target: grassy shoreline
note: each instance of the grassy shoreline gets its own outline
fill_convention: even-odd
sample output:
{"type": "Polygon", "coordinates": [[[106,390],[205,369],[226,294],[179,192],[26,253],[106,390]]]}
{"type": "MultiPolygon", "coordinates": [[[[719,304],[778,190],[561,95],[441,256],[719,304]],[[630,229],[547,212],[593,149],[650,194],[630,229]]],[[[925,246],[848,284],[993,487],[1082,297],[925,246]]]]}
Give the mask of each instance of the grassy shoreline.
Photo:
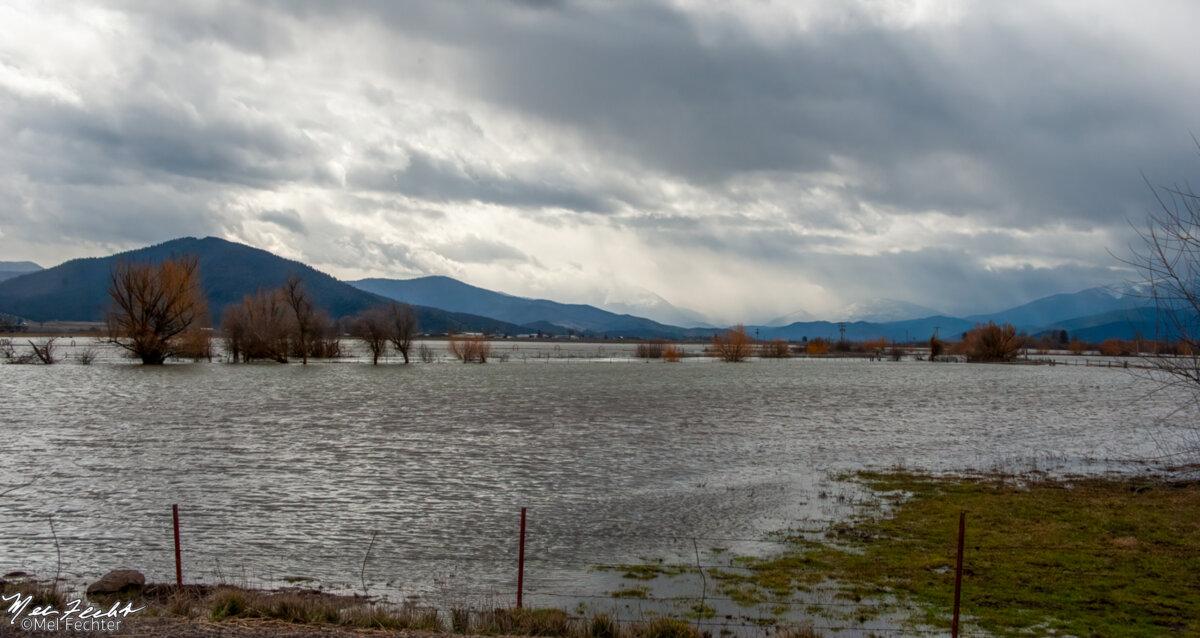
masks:
{"type": "Polygon", "coordinates": [[[1155,636],[1167,633],[1200,633],[1200,484],[1139,477],[1083,477],[1052,479],[1040,476],[939,476],[901,471],[858,473],[852,476],[888,502],[891,512],[834,526],[821,539],[794,537],[785,551],[766,557],[742,557],[734,560],[744,569],[710,572],[724,594],[747,604],[790,600],[795,593],[832,590],[835,600],[862,604],[843,613],[828,608],[811,610],[822,617],[861,622],[875,615],[900,612],[907,628],[948,630],[952,604],[958,512],[967,512],[962,605],[965,627],[999,635],[1155,636]]]}

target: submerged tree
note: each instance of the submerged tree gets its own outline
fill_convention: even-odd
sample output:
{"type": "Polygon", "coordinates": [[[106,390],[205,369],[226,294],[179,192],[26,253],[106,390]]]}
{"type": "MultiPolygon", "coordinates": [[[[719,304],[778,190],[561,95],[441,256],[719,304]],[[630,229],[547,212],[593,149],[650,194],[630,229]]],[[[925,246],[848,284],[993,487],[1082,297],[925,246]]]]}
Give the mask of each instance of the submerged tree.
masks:
{"type": "Polygon", "coordinates": [[[410,305],[399,303],[391,303],[388,307],[388,313],[390,333],[389,338],[395,350],[401,354],[405,364],[409,363],[412,344],[418,330],[418,323],[416,314],[410,305]]]}
{"type": "Polygon", "coordinates": [[[296,341],[294,351],[298,351],[303,365],[307,364],[317,320],[317,312],[302,282],[298,276],[292,275],[285,283],[282,289],[282,293],[285,303],[291,311],[291,321],[296,341]]]}
{"type": "Polygon", "coordinates": [[[183,344],[180,337],[190,329],[201,327],[208,317],[207,304],[201,287],[198,258],[182,257],[177,259],[169,259],[157,264],[120,262],[112,271],[108,292],[113,304],[106,317],[107,337],[109,341],[127,350],[140,359],[143,364],[156,365],[164,363],[167,358],[177,355],[183,344]]]}
{"type": "Polygon", "coordinates": [[[226,338],[226,347],[233,361],[271,360],[280,363],[287,363],[291,340],[292,324],[289,308],[281,290],[261,290],[255,293],[244,296],[241,303],[227,307],[222,317],[221,326],[226,338]]]}
{"type": "Polygon", "coordinates": [[[354,317],[351,321],[350,328],[351,335],[363,341],[372,355],[372,364],[377,365],[380,358],[386,354],[386,350],[392,334],[391,325],[391,318],[386,307],[379,306],[367,309],[354,317]]]}

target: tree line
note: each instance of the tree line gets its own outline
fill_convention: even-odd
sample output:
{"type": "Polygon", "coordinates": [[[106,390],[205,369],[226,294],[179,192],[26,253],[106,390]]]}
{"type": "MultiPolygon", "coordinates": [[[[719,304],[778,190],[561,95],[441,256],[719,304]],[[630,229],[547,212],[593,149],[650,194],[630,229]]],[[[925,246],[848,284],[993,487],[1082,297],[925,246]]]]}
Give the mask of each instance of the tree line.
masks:
{"type": "MultiPolygon", "coordinates": [[[[305,365],[312,358],[333,358],[341,355],[340,336],[344,332],[364,342],[375,364],[392,349],[408,364],[419,326],[416,312],[407,304],[392,302],[372,307],[339,322],[318,306],[300,278],[292,276],[279,287],[245,295],[241,301],[224,309],[217,327],[225,338],[224,347],[233,362],[270,361],[285,363],[297,358],[305,365]]],[[[209,307],[201,283],[198,258],[187,256],[154,263],[118,263],[111,273],[108,292],[112,304],[105,318],[107,341],[122,348],[146,365],[161,365],[169,358],[211,359],[213,354],[209,307]]],[[[480,360],[479,354],[472,354],[472,360],[480,360]]]]}
{"type": "MultiPolygon", "coordinates": [[[[409,364],[419,327],[416,312],[407,304],[391,302],[366,309],[352,317],[336,320],[319,307],[299,277],[291,276],[277,289],[260,290],[223,309],[217,329],[224,337],[224,348],[232,362],[272,361],[283,363],[298,359],[304,364],[315,358],[334,358],[342,355],[340,336],[345,333],[363,343],[375,365],[392,350],[409,364]]],[[[150,366],[164,363],[168,358],[213,359],[209,306],[201,285],[198,259],[188,256],[155,263],[120,263],[112,270],[108,293],[112,303],[105,322],[107,339],[150,366]]],[[[934,336],[927,342],[930,361],[947,352],[976,362],[1006,362],[1015,360],[1023,350],[1067,349],[1076,354],[1093,351],[1110,356],[1129,356],[1143,354],[1189,356],[1196,354],[1189,338],[1173,342],[1110,339],[1098,344],[1087,344],[1060,331],[1034,338],[1019,334],[1011,324],[987,323],[963,333],[959,341],[947,344],[934,336]]],[[[705,353],[726,362],[741,362],[752,358],[786,358],[798,354],[821,357],[833,353],[857,353],[900,360],[907,351],[903,346],[880,339],[857,342],[812,339],[796,344],[781,339],[757,341],[740,325],[714,335],[705,353]]],[[[447,351],[459,361],[485,363],[490,357],[491,345],[483,335],[450,335],[447,351]]],[[[636,345],[635,357],[679,362],[685,356],[681,347],[662,341],[649,341],[636,345]]],[[[29,360],[52,361],[52,352],[34,352],[29,360]]],[[[424,361],[433,358],[426,352],[419,353],[424,361]]]]}

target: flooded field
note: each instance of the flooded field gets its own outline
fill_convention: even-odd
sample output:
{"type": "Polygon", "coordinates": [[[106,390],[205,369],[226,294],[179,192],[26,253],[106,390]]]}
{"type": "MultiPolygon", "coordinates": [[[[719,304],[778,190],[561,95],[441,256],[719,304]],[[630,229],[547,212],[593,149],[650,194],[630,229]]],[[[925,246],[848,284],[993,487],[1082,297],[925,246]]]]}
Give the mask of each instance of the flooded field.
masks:
{"type": "MultiPolygon", "coordinates": [[[[1150,433],[1181,401],[1123,370],[1074,366],[1019,366],[796,359],[724,364],[696,357],[681,364],[632,361],[620,346],[530,344],[509,350],[507,361],[478,365],[451,363],[370,366],[357,362],[324,362],[309,366],[184,364],[152,368],[120,363],[116,352],[102,349],[95,365],[0,366],[3,401],[0,489],[33,482],[0,499],[0,568],[53,576],[58,560],[47,517],[52,516],[61,550],[63,576],[77,583],[117,567],[138,568],[158,582],[173,578],[170,507],[181,505],[185,578],[264,585],[297,582],[341,590],[362,590],[445,605],[510,601],[515,590],[518,508],[529,507],[527,600],[533,604],[615,606],[635,614],[639,603],[606,598],[627,583],[606,566],[659,558],[686,563],[719,563],[724,552],[768,552],[768,533],[787,528],[814,528],[849,514],[862,494],[831,476],[846,469],[900,465],[936,470],[1007,467],[1075,471],[1138,470],[1128,459],[1162,454],[1150,433]]],[[[695,595],[696,578],[654,584],[656,594],[695,595]]]]}

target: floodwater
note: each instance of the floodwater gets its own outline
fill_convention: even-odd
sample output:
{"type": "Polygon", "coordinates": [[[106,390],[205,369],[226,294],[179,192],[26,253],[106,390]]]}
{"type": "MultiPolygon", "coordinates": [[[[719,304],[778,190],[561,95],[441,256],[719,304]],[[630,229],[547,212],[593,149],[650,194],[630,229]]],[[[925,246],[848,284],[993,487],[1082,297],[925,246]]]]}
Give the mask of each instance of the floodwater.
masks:
{"type": "MultiPolygon", "coordinates": [[[[528,507],[527,603],[559,606],[620,604],[603,596],[622,585],[618,576],[594,566],[662,559],[691,563],[717,545],[738,552],[770,552],[767,533],[790,527],[810,528],[847,514],[858,495],[854,487],[831,478],[843,470],[897,465],[935,470],[1013,467],[1072,471],[1135,470],[1145,466],[1124,460],[1163,454],[1153,435],[1171,427],[1159,422],[1183,401],[1124,370],[1075,366],[1006,366],[853,360],[764,360],[734,365],[695,357],[678,364],[629,360],[627,346],[504,344],[508,360],[479,366],[450,363],[369,366],[358,361],[299,365],[201,363],[145,367],[123,363],[105,347],[94,365],[1,365],[0,490],[32,482],[0,499],[0,573],[21,569],[49,578],[59,568],[50,517],[61,549],[63,577],[81,584],[113,568],[141,568],[152,581],[172,580],[171,504],[180,505],[185,579],[265,585],[296,582],[338,590],[366,589],[398,600],[409,595],[442,606],[512,601],[516,577],[518,511],[528,507]]],[[[664,586],[674,594],[699,584],[685,579],[664,586]]]]}

